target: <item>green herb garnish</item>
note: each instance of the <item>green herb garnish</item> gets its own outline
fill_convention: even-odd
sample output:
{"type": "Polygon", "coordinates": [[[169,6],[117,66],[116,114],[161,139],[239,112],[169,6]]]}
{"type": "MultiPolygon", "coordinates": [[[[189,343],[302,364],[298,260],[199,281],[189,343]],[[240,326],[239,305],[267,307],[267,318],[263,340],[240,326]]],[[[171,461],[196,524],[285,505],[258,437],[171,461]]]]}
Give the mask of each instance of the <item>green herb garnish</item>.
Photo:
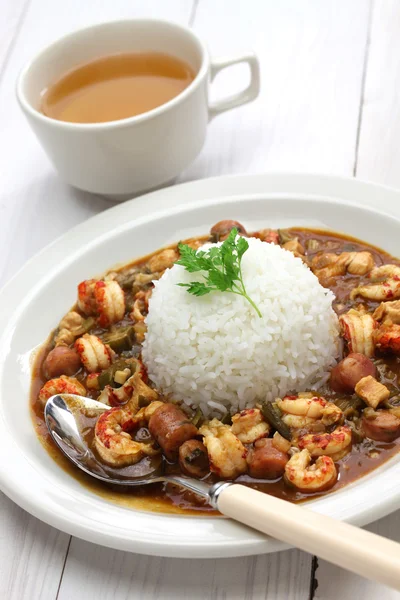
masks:
{"type": "Polygon", "coordinates": [[[234,227],[225,241],[219,246],[214,246],[206,251],[197,251],[185,244],[178,244],[181,258],[175,263],[184,267],[189,273],[200,272],[205,281],[194,281],[190,283],[178,283],[182,287],[186,287],[188,292],[196,296],[202,296],[214,291],[228,292],[243,296],[255,309],[259,317],[263,317],[260,310],[246,292],[241,269],[241,260],[249,245],[246,239],[240,235],[237,239],[238,231],[234,227]]]}

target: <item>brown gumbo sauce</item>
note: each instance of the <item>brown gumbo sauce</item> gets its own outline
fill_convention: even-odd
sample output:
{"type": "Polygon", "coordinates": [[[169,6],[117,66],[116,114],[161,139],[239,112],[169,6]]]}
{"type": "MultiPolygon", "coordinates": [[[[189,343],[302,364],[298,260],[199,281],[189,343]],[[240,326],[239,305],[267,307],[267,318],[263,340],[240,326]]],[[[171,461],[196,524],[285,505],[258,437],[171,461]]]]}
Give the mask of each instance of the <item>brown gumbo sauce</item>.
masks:
{"type": "MultiPolygon", "coordinates": [[[[382,464],[397,452],[400,438],[394,434],[390,440],[372,439],[364,434],[362,420],[365,409],[374,420],[378,411],[395,410],[400,403],[400,360],[395,351],[376,347],[371,359],[377,368],[376,379],[390,391],[389,397],[373,409],[353,392],[345,393],[332,390],[328,382],[317,394],[343,408],[343,419],[337,424],[352,427],[352,449],[335,462],[338,475],[336,483],[331,488],[309,493],[289,485],[283,476],[273,479],[253,479],[247,474],[240,475],[236,481],[281,498],[296,502],[334,491],[364,475],[382,464]]],[[[61,453],[53,442],[44,423],[43,404],[38,398],[41,389],[51,377],[45,371],[44,366],[47,355],[55,347],[62,328],[57,328],[35,359],[31,391],[31,406],[33,422],[38,436],[46,450],[61,467],[93,492],[109,500],[129,507],[147,510],[191,514],[209,514],[214,512],[205,502],[189,492],[169,485],[159,484],[133,489],[119,487],[113,488],[87,476],[72,465],[61,453]]],[[[350,295],[354,287],[371,285],[370,272],[360,275],[346,271],[342,274],[329,276],[317,272],[313,267],[315,257],[330,254],[368,252],[372,256],[375,268],[385,264],[400,265],[399,261],[386,253],[361,241],[334,233],[308,229],[293,228],[283,231],[262,230],[251,235],[283,245],[294,240],[300,245],[293,249],[314,271],[323,286],[331,288],[336,298],[332,306],[339,316],[361,305],[371,315],[382,302],[359,296],[351,300],[350,295]]],[[[123,290],[126,304],[124,317],[110,326],[99,324],[99,319],[84,314],[81,307],[72,309],[84,318],[83,331],[98,336],[106,342],[111,331],[117,338],[111,342],[115,353],[112,358],[112,364],[122,361],[119,372],[123,372],[123,361],[140,358],[141,342],[145,331],[143,321],[132,319],[137,298],[136,309],[146,315],[146,301],[142,293],[151,292],[152,279],[160,277],[164,269],[178,259],[177,247],[171,246],[172,253],[164,264],[160,258],[161,251],[140,259],[118,270],[109,272],[105,278],[117,281],[123,290]]],[[[87,388],[88,372],[82,364],[73,377],[85,386],[88,397],[98,399],[101,391],[97,380],[97,387],[87,388]]],[[[97,419],[81,416],[81,427],[86,439],[93,448],[94,427],[97,419]]],[[[118,477],[138,474],[138,464],[132,466],[106,467],[108,472],[118,477]]],[[[139,442],[146,442],[151,438],[148,427],[138,427],[132,437],[139,442]]],[[[179,465],[163,458],[166,473],[181,473],[179,465]]],[[[118,390],[123,384],[116,382],[105,373],[100,386],[107,384],[118,390]]],[[[209,239],[203,237],[185,241],[195,247],[209,239]]],[[[218,480],[216,473],[210,473],[203,478],[210,483],[218,480]]],[[[345,338],[343,356],[349,354],[351,341],[345,338]]],[[[67,337],[64,346],[73,348],[76,336],[71,340],[67,337]]],[[[145,457],[143,461],[161,460],[159,456],[154,458],[145,457]]],[[[333,432],[334,427],[327,427],[326,432],[333,432]]],[[[212,241],[219,239],[213,232],[212,241]]],[[[273,427],[268,437],[275,432],[273,427]]],[[[195,413],[187,415],[189,420],[195,413]]],[[[400,295],[386,300],[393,300],[400,295]]]]}

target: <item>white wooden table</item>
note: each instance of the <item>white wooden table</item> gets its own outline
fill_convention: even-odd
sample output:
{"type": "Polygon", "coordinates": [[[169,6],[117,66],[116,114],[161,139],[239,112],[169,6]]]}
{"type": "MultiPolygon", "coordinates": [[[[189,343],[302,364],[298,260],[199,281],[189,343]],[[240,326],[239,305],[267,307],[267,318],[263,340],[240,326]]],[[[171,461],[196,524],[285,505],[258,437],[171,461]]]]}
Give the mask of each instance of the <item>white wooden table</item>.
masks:
{"type": "MultiPolygon", "coordinates": [[[[228,173],[252,173],[276,170],[331,173],[352,176],[400,187],[400,2],[391,0],[140,0],[0,0],[0,277],[3,284],[28,258],[67,229],[110,206],[107,200],[68,188],[59,180],[21,114],[15,100],[14,85],[18,70],[38,49],[70,30],[100,21],[138,16],[162,17],[191,25],[207,42],[213,55],[233,53],[253,47],[261,61],[262,91],[257,102],[221,116],[210,124],[206,145],[195,163],[179,178],[183,181],[228,173]]],[[[0,494],[0,598],[6,600],[119,600],[135,598],[152,599],[237,599],[299,600],[398,599],[400,594],[364,580],[297,550],[272,555],[208,561],[152,558],[105,549],[61,533],[27,514],[0,494]]],[[[400,541],[400,512],[377,522],[369,529],[400,541]]],[[[237,87],[237,79],[247,75],[238,67],[220,75],[214,86],[216,96],[237,87]]]]}

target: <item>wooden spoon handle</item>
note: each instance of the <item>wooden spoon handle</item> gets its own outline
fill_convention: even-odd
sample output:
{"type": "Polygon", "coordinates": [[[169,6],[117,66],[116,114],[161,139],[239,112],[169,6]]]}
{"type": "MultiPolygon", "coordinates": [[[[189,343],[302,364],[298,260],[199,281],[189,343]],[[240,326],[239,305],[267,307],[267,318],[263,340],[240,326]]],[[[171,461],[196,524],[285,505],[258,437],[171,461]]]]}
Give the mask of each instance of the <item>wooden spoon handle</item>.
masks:
{"type": "Polygon", "coordinates": [[[218,508],[223,514],[247,525],[253,528],[322,558],[345,569],[400,590],[400,544],[341,521],[338,521],[298,505],[285,501],[238,484],[234,484],[221,489],[217,503],[218,508]]]}

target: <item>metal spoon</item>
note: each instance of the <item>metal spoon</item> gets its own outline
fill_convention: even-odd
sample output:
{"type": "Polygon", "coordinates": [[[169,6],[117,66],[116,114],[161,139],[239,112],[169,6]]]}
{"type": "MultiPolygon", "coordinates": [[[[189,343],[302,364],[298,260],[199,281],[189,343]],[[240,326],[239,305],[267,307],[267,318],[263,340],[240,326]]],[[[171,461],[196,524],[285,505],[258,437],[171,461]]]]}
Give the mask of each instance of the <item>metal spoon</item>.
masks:
{"type": "Polygon", "coordinates": [[[107,468],[98,461],[81,435],[79,427],[74,415],[68,404],[73,399],[74,404],[79,403],[84,410],[96,411],[100,414],[111,407],[80,396],[61,394],[51,397],[47,402],[45,408],[45,420],[50,433],[56,443],[69,460],[86,473],[106,483],[136,487],[158,482],[173,483],[189,490],[206,499],[211,506],[226,515],[257,530],[272,536],[331,562],[341,567],[400,590],[400,544],[364,530],[320,514],[306,508],[274,497],[236,483],[220,482],[210,486],[204,482],[179,475],[164,475],[157,470],[136,478],[116,478],[107,474],[107,468]]]}
{"type": "Polygon", "coordinates": [[[47,401],[44,412],[47,427],[57,445],[70,461],[87,474],[106,483],[134,487],[160,482],[167,482],[182,486],[204,498],[215,508],[218,490],[231,484],[224,481],[211,486],[201,481],[184,476],[174,475],[164,475],[161,471],[161,462],[158,469],[150,469],[146,475],[133,478],[127,478],[121,474],[121,478],[116,478],[110,474],[106,466],[97,459],[82,437],[78,424],[69,404],[72,398],[75,405],[78,401],[84,410],[97,411],[99,415],[110,408],[108,405],[80,396],[71,396],[67,394],[54,395],[47,401]]]}

